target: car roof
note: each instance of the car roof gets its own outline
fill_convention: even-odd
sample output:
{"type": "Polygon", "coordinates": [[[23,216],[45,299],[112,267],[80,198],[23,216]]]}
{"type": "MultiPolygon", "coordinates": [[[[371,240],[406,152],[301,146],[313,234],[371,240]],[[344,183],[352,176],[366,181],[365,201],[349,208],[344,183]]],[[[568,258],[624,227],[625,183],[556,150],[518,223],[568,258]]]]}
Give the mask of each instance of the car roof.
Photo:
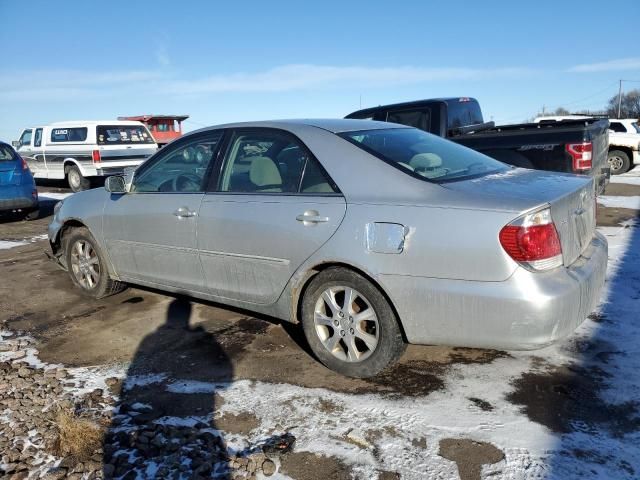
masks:
{"type": "Polygon", "coordinates": [[[264,121],[246,122],[230,123],[203,128],[190,133],[198,132],[222,128],[260,128],[258,127],[288,129],[303,126],[310,126],[326,130],[333,133],[337,133],[353,131],[398,128],[411,128],[411,127],[384,122],[367,120],[343,119],[293,119],[264,121]]]}

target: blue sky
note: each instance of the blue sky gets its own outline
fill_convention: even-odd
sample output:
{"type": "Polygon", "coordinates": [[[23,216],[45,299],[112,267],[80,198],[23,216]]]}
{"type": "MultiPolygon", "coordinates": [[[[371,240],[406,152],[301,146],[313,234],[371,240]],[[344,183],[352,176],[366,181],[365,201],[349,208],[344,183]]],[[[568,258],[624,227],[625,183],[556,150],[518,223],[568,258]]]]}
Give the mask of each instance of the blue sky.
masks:
{"type": "MultiPolygon", "coordinates": [[[[601,107],[617,90],[617,79],[640,80],[640,35],[637,29],[623,26],[640,18],[640,1],[621,0],[609,6],[595,1],[476,2],[383,1],[314,1],[173,2],[119,1],[101,2],[66,0],[61,2],[0,0],[2,67],[0,71],[0,139],[15,140],[23,127],[71,119],[98,119],[146,113],[191,114],[187,129],[230,121],[302,117],[338,117],[364,106],[440,96],[473,96],[479,99],[486,118],[500,123],[519,122],[534,115],[542,107],[565,106],[571,110],[601,107]]],[[[627,82],[624,89],[640,87],[640,83],[627,82]]]]}

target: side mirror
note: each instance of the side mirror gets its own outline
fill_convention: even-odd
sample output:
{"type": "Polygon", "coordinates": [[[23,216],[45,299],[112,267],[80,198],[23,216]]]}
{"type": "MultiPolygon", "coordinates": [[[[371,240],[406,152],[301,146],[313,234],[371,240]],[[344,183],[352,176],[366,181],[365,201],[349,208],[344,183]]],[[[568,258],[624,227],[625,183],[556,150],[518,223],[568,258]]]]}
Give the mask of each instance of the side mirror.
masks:
{"type": "Polygon", "coordinates": [[[21,141],[15,140],[11,142],[11,145],[16,149],[20,147],[20,142],[21,141]]]}
{"type": "Polygon", "coordinates": [[[123,176],[117,175],[113,175],[115,176],[110,176],[106,178],[105,183],[105,191],[116,194],[122,194],[126,193],[126,189],[125,180],[123,176]]]}

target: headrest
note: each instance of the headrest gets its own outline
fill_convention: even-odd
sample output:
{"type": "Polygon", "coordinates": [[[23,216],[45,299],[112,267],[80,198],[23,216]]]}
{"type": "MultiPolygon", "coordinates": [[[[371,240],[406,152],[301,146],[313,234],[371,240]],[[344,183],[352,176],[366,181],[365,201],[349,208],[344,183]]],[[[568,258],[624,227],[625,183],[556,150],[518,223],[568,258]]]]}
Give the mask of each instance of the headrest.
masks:
{"type": "Polygon", "coordinates": [[[441,157],[433,153],[421,153],[413,156],[410,161],[409,164],[411,167],[417,170],[424,169],[431,169],[443,166],[441,157]]]}
{"type": "Polygon", "coordinates": [[[268,157],[258,156],[251,159],[252,160],[249,174],[251,182],[258,187],[271,186],[280,186],[282,183],[282,179],[279,171],[274,161],[268,157]]]}

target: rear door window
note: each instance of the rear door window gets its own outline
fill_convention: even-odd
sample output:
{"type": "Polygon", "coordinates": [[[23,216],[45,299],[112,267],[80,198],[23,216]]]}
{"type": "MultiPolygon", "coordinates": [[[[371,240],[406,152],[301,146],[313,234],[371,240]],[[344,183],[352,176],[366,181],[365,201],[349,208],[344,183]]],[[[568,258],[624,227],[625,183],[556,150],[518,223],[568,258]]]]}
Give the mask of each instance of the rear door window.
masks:
{"type": "Polygon", "coordinates": [[[96,130],[97,136],[97,144],[102,145],[142,144],[150,144],[155,142],[146,128],[142,125],[99,125],[96,130]]]}
{"type": "Polygon", "coordinates": [[[238,193],[281,194],[331,194],[337,192],[337,188],[307,148],[294,136],[280,131],[268,129],[237,130],[233,135],[226,157],[218,191],[238,193]]]}
{"type": "Polygon", "coordinates": [[[62,142],[84,142],[87,137],[87,127],[66,127],[64,128],[53,128],[51,134],[51,142],[57,143],[62,142]]]}

